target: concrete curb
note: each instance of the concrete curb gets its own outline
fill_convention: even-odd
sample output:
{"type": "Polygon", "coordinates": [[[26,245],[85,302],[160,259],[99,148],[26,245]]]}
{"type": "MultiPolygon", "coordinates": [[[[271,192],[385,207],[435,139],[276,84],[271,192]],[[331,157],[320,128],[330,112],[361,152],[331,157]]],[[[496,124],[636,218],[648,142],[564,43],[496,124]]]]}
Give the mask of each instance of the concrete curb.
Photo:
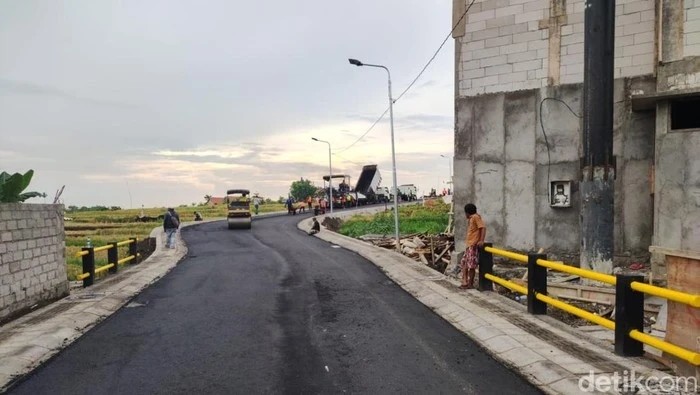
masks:
{"type": "MultiPolygon", "coordinates": [[[[620,376],[625,371],[634,371],[636,376],[673,377],[660,370],[662,366],[644,358],[626,358],[615,355],[612,346],[604,347],[598,339],[591,338],[581,331],[548,317],[539,317],[528,314],[523,305],[492,292],[464,291],[458,288],[459,282],[435,271],[398,253],[329,231],[323,230],[314,236],[355,252],[377,265],[391,279],[418,300],[472,339],[497,360],[548,394],[601,393],[594,391],[583,391],[579,386],[580,380],[592,372],[597,375],[612,377],[617,372],[620,376]]],[[[310,218],[297,223],[300,230],[307,231],[311,225],[310,218]]],[[[333,215],[340,218],[354,214],[350,212],[333,215]]],[[[647,394],[656,393],[642,390],[636,394],[647,394]]]]}

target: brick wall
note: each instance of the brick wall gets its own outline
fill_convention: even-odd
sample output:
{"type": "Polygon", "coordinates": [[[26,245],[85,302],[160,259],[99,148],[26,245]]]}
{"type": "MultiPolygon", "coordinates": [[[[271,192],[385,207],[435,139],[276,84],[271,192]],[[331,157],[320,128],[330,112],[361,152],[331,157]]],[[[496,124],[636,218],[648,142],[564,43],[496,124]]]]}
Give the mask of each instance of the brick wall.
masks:
{"type": "MultiPolygon", "coordinates": [[[[459,96],[472,96],[477,94],[538,88],[547,86],[551,78],[556,84],[581,83],[583,78],[584,0],[566,0],[564,9],[556,15],[550,15],[555,0],[477,0],[467,15],[464,33],[457,41],[459,54],[459,96]],[[550,46],[550,39],[559,41],[559,45],[550,46]],[[558,70],[549,70],[553,66],[558,70]]],[[[617,0],[616,10],[615,78],[637,76],[654,73],[654,64],[655,5],[653,0],[617,0]]]]}
{"type": "Polygon", "coordinates": [[[63,205],[35,204],[12,204],[0,204],[0,322],[36,304],[61,297],[68,293],[68,283],[65,266],[64,243],[63,205]]]}
{"type": "Polygon", "coordinates": [[[684,56],[700,56],[700,0],[685,0],[685,11],[684,34],[684,56]]]}

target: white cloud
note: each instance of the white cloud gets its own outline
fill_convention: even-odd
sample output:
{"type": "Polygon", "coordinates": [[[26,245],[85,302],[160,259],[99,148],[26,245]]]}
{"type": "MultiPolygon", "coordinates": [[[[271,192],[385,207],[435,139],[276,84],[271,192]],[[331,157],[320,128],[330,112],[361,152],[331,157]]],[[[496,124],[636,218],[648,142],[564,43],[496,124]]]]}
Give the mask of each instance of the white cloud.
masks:
{"type": "MultiPolygon", "coordinates": [[[[66,2],[38,5],[31,1],[0,4],[0,165],[7,171],[35,170],[34,190],[52,191],[66,184],[66,204],[153,205],[188,203],[233,186],[243,186],[272,197],[286,194],[290,182],[304,176],[319,184],[328,167],[327,145],[310,140],[312,136],[331,142],[333,170],[358,178],[362,164],[379,164],[386,182],[391,181],[391,149],[388,117],[348,150],[339,151],[355,142],[387,107],[386,75],[382,70],[353,67],[347,63],[348,56],[390,67],[395,95],[404,90],[449,31],[451,4],[443,1],[403,0],[340,2],[309,0],[303,6],[285,1],[255,2],[212,0],[206,8],[190,2],[154,2],[66,2]],[[392,20],[392,34],[386,34],[386,20],[392,20]]],[[[447,164],[438,155],[453,152],[453,47],[451,39],[412,90],[394,106],[396,152],[399,183],[414,183],[425,189],[445,178],[447,164]]]]}

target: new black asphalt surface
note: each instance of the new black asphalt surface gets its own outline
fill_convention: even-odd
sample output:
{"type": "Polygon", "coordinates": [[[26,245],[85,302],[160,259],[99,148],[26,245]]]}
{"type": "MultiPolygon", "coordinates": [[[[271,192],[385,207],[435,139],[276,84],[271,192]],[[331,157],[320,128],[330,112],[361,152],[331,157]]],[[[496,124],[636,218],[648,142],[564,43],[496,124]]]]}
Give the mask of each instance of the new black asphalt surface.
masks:
{"type": "Polygon", "coordinates": [[[339,393],[415,393],[527,394],[540,392],[486,354],[473,342],[396,285],[368,261],[358,255],[309,236],[295,227],[301,215],[254,220],[252,230],[227,230],[224,222],[213,222],[183,229],[182,234],[189,248],[188,256],[170,273],[12,389],[12,394],[290,393],[294,394],[339,393]]]}

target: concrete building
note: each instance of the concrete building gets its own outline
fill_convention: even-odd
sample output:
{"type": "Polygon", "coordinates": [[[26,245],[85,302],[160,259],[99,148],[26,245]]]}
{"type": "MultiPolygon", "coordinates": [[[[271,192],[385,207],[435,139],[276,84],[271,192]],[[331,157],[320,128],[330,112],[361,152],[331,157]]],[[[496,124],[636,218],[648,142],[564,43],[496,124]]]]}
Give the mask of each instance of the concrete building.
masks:
{"type": "MultiPolygon", "coordinates": [[[[580,198],[577,185],[581,178],[582,107],[584,32],[584,0],[477,0],[453,32],[455,44],[455,122],[454,177],[457,243],[463,243],[465,221],[461,206],[474,201],[488,226],[487,240],[509,249],[528,250],[543,248],[552,256],[577,265],[580,251],[580,198]]],[[[700,0],[616,0],[615,53],[614,153],[616,158],[615,204],[615,255],[645,257],[651,245],[673,250],[700,251],[700,0]]],[[[453,0],[453,25],[458,22],[471,0],[453,0]]],[[[657,272],[664,273],[663,254],[655,258],[657,272]]]]}

